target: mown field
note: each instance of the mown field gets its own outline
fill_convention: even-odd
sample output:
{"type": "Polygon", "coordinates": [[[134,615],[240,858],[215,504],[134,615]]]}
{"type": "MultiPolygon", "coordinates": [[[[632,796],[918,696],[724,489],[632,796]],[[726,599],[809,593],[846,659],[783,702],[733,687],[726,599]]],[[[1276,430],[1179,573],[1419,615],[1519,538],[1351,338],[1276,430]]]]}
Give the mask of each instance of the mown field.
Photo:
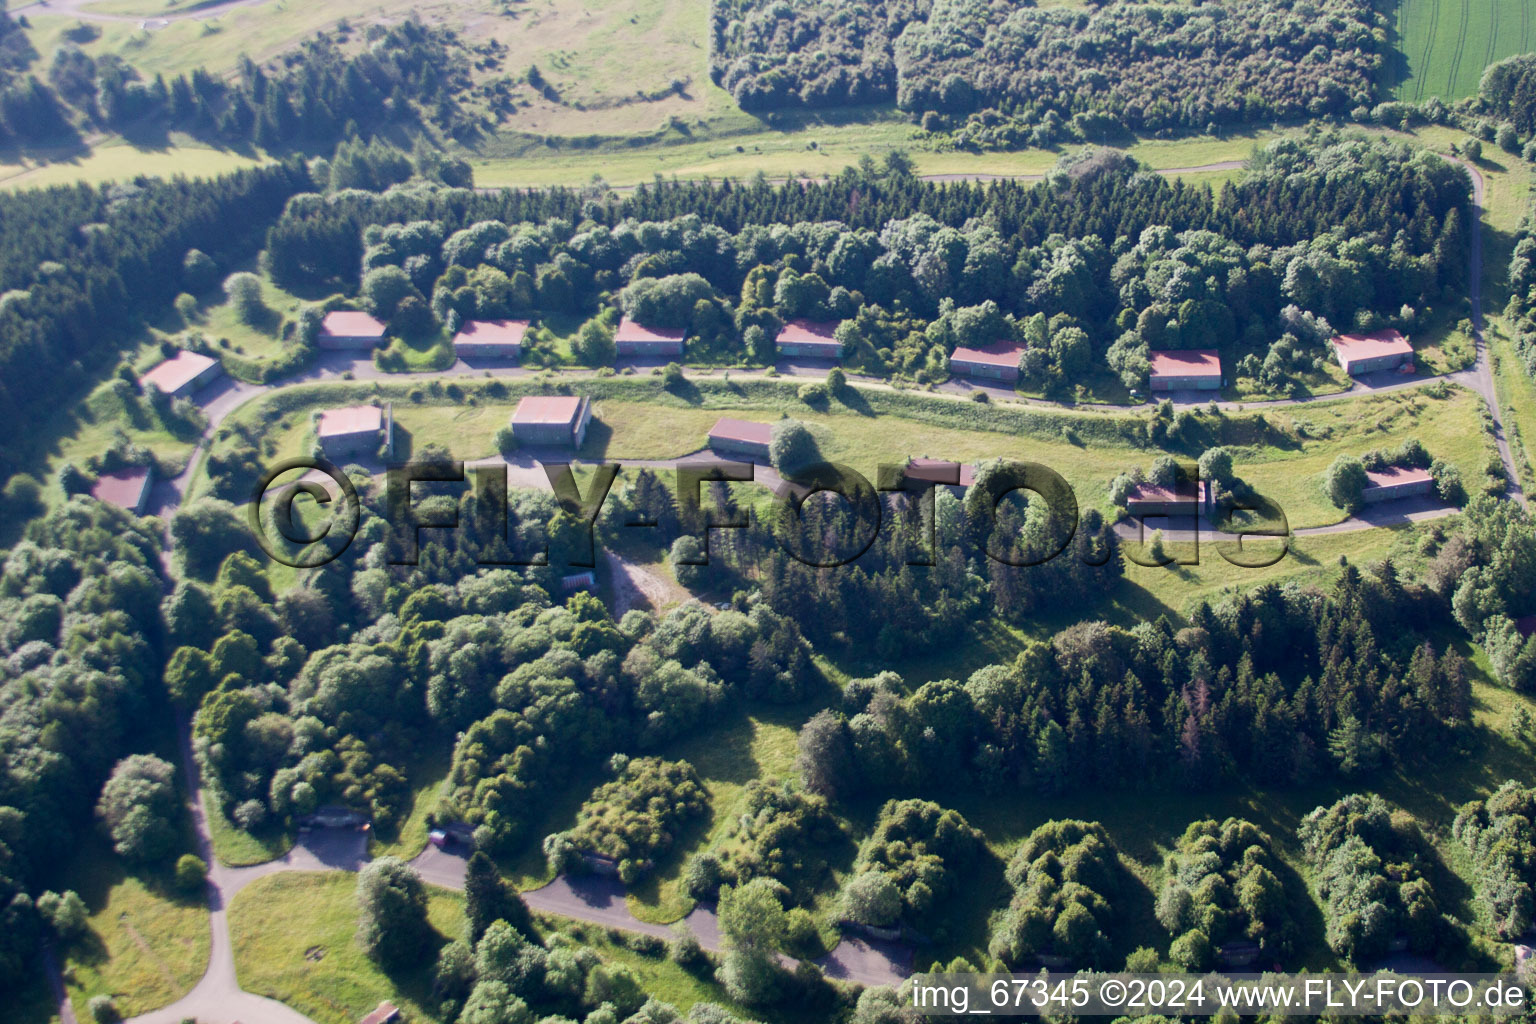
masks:
{"type": "Polygon", "coordinates": [[[1415,103],[1436,95],[1448,102],[1475,95],[1485,66],[1513,54],[1528,52],[1536,46],[1536,3],[1531,0],[1399,0],[1395,29],[1397,46],[1406,64],[1407,76],[1396,85],[1397,98],[1415,103]]]}

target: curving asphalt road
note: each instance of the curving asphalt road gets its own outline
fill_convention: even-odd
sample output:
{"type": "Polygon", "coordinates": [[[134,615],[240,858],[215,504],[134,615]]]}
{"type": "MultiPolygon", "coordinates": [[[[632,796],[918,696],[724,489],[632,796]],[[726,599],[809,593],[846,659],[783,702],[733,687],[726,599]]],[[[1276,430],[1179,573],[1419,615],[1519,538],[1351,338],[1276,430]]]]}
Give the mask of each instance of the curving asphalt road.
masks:
{"type": "MultiPolygon", "coordinates": [[[[240,889],[258,878],[284,871],[355,870],[367,861],[365,833],[311,833],[281,859],[239,869],[220,864],[214,855],[203,804],[200,776],[191,751],[189,723],[181,723],[183,765],[189,782],[189,809],[195,825],[199,854],[209,865],[211,953],[207,972],[190,993],[170,1006],[134,1018],[131,1024],[176,1024],[189,1017],[208,1024],[313,1024],[307,1017],[282,1004],[239,989],[227,920],[227,904],[240,889]]],[[[383,375],[368,358],[329,352],[313,365],[278,386],[252,385],[229,380],[204,391],[198,398],[210,422],[183,474],[158,486],[152,502],[155,511],[170,511],[181,501],[217,426],[243,404],[274,389],[349,375],[356,379],[435,379],[482,374],[487,367],[459,361],[445,371],[383,375]]],[[[562,877],[523,896],[534,909],[596,924],[667,937],[671,928],[639,921],[629,911],[618,884],[599,879],[562,877]]],[[[1483,333],[1481,302],[1481,215],[1485,189],[1482,176],[1475,167],[1457,159],[1473,178],[1470,289],[1477,357],[1474,367],[1444,377],[1482,395],[1492,414],[1495,436],[1515,500],[1525,501],[1504,431],[1483,333]]],[[[848,938],[820,962],[828,975],[865,984],[897,984],[911,971],[911,949],[848,938]]],[[[1453,509],[1431,505],[1417,508],[1376,509],[1331,526],[1296,531],[1297,535],[1336,533],[1375,528],[1451,514],[1453,509]]],[[[411,862],[428,882],[450,888],[463,888],[464,859],[430,846],[411,862]]],[[[713,911],[699,906],[685,920],[706,948],[718,950],[721,942],[713,911]]],[[[1344,394],[1384,392],[1422,385],[1435,377],[1405,381],[1395,378],[1361,382],[1344,394]]],[[[829,365],[785,362],[778,369],[784,375],[822,376],[829,365]]],[[[261,0],[231,0],[171,17],[198,17],[261,0]]],[[[1230,161],[1198,167],[1171,169],[1162,173],[1189,173],[1237,169],[1242,163],[1230,161]]],[[[975,386],[956,381],[941,388],[939,393],[962,401],[975,386]]],[[[58,0],[47,7],[87,16],[81,9],[88,0],[58,0]]],[[[1282,406],[1320,400],[1304,398],[1269,402],[1221,403],[1226,406],[1282,406]]],[[[537,372],[519,367],[495,367],[493,376],[516,377],[537,372]]],[[[67,997],[59,1007],[66,1024],[75,1019],[67,997]]],[[[1179,540],[1189,535],[1176,529],[1163,531],[1168,540],[1179,540]]],[[[45,951],[45,963],[57,982],[57,964],[45,951]]],[[[856,376],[865,386],[890,387],[881,381],[856,376]]],[[[1231,539],[1204,529],[1206,539],[1231,539]]],[[[1126,407],[1086,407],[1124,413],[1126,407]]],[[[1057,405],[1036,399],[1029,404],[1057,405]]],[[[959,176],[930,176],[955,181],[959,176]]],[[[591,376],[572,371],[567,377],[591,376]]]]}
{"type": "MultiPolygon", "coordinates": [[[[282,1003],[239,988],[226,911],[239,890],[261,878],[284,872],[357,871],[368,862],[368,832],[363,829],[321,829],[302,834],[294,846],[282,857],[256,865],[230,868],[214,857],[199,768],[192,751],[190,720],[184,716],[179,723],[181,755],[188,784],[188,811],[193,821],[198,855],[209,865],[207,884],[210,913],[210,958],[206,972],[190,992],[166,1007],[131,1018],[129,1024],[178,1024],[190,1018],[205,1024],[315,1024],[308,1017],[282,1003]]],[[[593,876],[560,876],[545,886],[522,894],[531,909],[603,926],[670,939],[672,927],[640,921],[628,909],[624,887],[614,880],[593,876]]],[[[907,947],[848,938],[818,962],[829,976],[866,985],[898,985],[911,971],[912,951],[907,947]]],[[[460,854],[428,846],[409,863],[430,884],[458,891],[465,889],[466,859],[460,854]]],[[[714,910],[700,904],[683,920],[706,949],[718,952],[723,947],[714,910]]],[[[73,1009],[59,982],[58,968],[50,950],[45,950],[45,965],[55,983],[64,1024],[74,1024],[73,1009]]]]}

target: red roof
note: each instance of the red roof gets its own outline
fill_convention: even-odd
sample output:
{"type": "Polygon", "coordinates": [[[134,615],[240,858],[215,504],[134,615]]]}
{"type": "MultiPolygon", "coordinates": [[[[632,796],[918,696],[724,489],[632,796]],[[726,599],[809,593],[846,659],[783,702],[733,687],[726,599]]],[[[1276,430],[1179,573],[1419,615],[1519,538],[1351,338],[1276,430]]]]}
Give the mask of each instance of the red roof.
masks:
{"type": "Polygon", "coordinates": [[[771,438],[771,425],[762,423],[731,418],[720,418],[709,431],[710,440],[730,440],[738,442],[767,445],[771,438]]]}
{"type": "Polygon", "coordinates": [[[166,394],[172,394],[184,387],[214,364],[215,360],[205,355],[187,350],[181,350],[176,355],[161,362],[140,377],[141,386],[153,385],[166,394]]]}
{"type": "Polygon", "coordinates": [[[1407,338],[1394,328],[1365,335],[1338,335],[1331,340],[1343,359],[1348,362],[1392,355],[1412,355],[1412,347],[1407,338]]]}
{"type": "Polygon", "coordinates": [[[321,328],[322,335],[350,338],[382,338],[385,331],[385,325],[366,312],[337,310],[326,313],[321,328]]]}
{"type": "Polygon", "coordinates": [[[382,410],[377,406],[365,404],[323,411],[320,415],[317,433],[320,438],[351,435],[368,432],[376,432],[382,429],[383,419],[382,410]]]}
{"type": "MultiPolygon", "coordinates": [[[[1143,481],[1127,494],[1127,503],[1135,502],[1154,503],[1192,502],[1197,500],[1197,496],[1188,490],[1180,490],[1174,487],[1164,487],[1143,481]]],[[[1198,501],[1203,505],[1207,498],[1207,481],[1201,480],[1198,484],[1198,501]]]]}
{"type": "Polygon", "coordinates": [[[1377,470],[1367,472],[1368,487],[1391,487],[1432,481],[1432,475],[1426,469],[1392,466],[1377,470]]]}
{"type": "Polygon", "coordinates": [[[386,1000],[379,1003],[375,1010],[361,1018],[360,1024],[388,1024],[399,1019],[400,1012],[394,1004],[386,1000]]]}
{"type": "Polygon", "coordinates": [[[682,341],[686,332],[679,328],[655,328],[644,326],[626,317],[621,320],[615,335],[615,342],[682,341]]]}
{"type": "Polygon", "coordinates": [[[951,362],[965,362],[1014,368],[1018,366],[1020,357],[1027,347],[1024,343],[1015,341],[1000,341],[983,348],[957,347],[950,358],[951,362]]]}
{"type": "Polygon", "coordinates": [[[1220,377],[1222,372],[1219,355],[1216,350],[1174,350],[1149,352],[1149,358],[1152,378],[1167,377],[1220,377]]]}
{"type": "Polygon", "coordinates": [[[834,336],[838,322],[822,322],[799,318],[790,320],[783,326],[776,339],[778,344],[806,344],[839,345],[834,336]]]}
{"type": "Polygon", "coordinates": [[[528,320],[490,320],[488,321],[466,321],[453,339],[454,345],[467,344],[519,347],[530,324],[528,320]]]}
{"type": "Polygon", "coordinates": [[[526,396],[521,399],[513,416],[512,423],[559,425],[571,424],[577,419],[583,399],[572,396],[526,396]]]}
{"type": "Polygon", "coordinates": [[[131,510],[137,509],[150,478],[150,467],[133,467],[100,475],[91,493],[98,500],[131,510]]]}
{"type": "Polygon", "coordinates": [[[958,486],[970,487],[974,482],[974,467],[969,464],[960,464],[950,461],[920,457],[913,457],[908,460],[904,473],[910,479],[921,480],[950,485],[955,469],[959,469],[958,486]]]}

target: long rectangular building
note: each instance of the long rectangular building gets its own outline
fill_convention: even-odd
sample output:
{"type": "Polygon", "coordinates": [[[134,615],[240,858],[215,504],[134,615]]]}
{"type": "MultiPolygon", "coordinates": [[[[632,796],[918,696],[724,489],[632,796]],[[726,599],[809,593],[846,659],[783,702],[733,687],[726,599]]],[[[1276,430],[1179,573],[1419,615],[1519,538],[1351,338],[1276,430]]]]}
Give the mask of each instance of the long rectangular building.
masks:
{"type": "Polygon", "coordinates": [[[324,349],[363,349],[376,347],[383,343],[386,326],[370,314],[359,311],[334,310],[325,314],[317,341],[318,347],[324,349]]]}
{"type": "Polygon", "coordinates": [[[708,446],[715,451],[743,455],[765,461],[769,460],[769,448],[772,428],[769,424],[726,417],[721,417],[708,433],[708,446]]]}
{"type": "Polygon", "coordinates": [[[180,350],[173,356],[156,365],[140,377],[140,388],[151,386],[172,397],[182,397],[191,394],[222,373],[222,366],[218,361],[206,355],[188,350],[180,350]]]}
{"type": "Polygon", "coordinates": [[[620,355],[681,356],[685,349],[685,330],[675,328],[655,328],[646,326],[624,317],[615,333],[616,351],[620,355]]]}
{"type": "Polygon", "coordinates": [[[995,380],[1007,383],[1017,382],[1020,376],[1019,361],[1026,347],[1022,342],[1006,340],[983,347],[958,346],[951,355],[949,361],[951,372],[977,378],[995,380]]]}
{"type": "Polygon", "coordinates": [[[465,321],[453,339],[454,351],[459,358],[490,358],[512,360],[519,358],[523,341],[530,324],[527,320],[505,320],[465,321]]]}
{"type": "Polygon", "coordinates": [[[838,322],[820,322],[801,318],[787,321],[776,338],[776,348],[779,355],[836,360],[841,357],[841,343],[834,337],[838,322]]]}
{"type": "Polygon", "coordinates": [[[590,398],[575,396],[526,396],[521,399],[511,419],[514,437],[521,444],[560,446],[576,448],[582,444],[591,418],[590,398]]]}
{"type": "Polygon", "coordinates": [[[1149,381],[1151,390],[1155,392],[1190,390],[1219,390],[1222,385],[1222,372],[1219,355],[1216,350],[1164,350],[1149,353],[1150,372],[1149,381]]]}
{"type": "Polygon", "coordinates": [[[1413,350],[1408,338],[1398,331],[1390,329],[1362,335],[1339,335],[1332,339],[1336,357],[1346,374],[1353,376],[1365,373],[1406,368],[1411,372],[1413,365],[1413,350]]]}
{"type": "Polygon", "coordinates": [[[1361,494],[1362,501],[1369,504],[1429,494],[1434,486],[1433,478],[1426,469],[1393,466],[1367,472],[1367,484],[1361,494]]]}

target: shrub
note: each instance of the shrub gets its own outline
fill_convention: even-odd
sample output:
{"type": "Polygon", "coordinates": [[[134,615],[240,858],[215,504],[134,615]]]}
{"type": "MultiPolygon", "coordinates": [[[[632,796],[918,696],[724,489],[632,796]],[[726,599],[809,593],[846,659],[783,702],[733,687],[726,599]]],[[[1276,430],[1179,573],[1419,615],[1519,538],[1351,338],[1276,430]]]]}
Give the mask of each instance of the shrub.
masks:
{"type": "Polygon", "coordinates": [[[815,440],[806,426],[798,420],[783,419],[772,425],[769,448],[770,462],[780,473],[791,473],[819,458],[819,453],[815,440]]]}
{"type": "Polygon", "coordinates": [[[673,926],[673,936],[669,945],[669,956],[676,963],[686,969],[693,968],[708,961],[708,955],[694,932],[685,923],[679,922],[673,926]]]}
{"type": "Polygon", "coordinates": [[[826,385],[819,382],[809,382],[800,386],[798,390],[798,396],[801,402],[814,407],[823,407],[827,404],[829,393],[826,385]]]}
{"type": "Polygon", "coordinates": [[[82,933],[86,926],[89,914],[81,897],[73,890],[67,890],[61,894],[49,890],[38,897],[36,909],[59,940],[65,942],[82,933]]]}
{"type": "Polygon", "coordinates": [[[207,866],[205,862],[195,855],[189,853],[183,855],[178,859],[175,869],[175,881],[178,888],[189,893],[194,893],[201,889],[205,883],[207,875],[207,866]]]}
{"type": "Polygon", "coordinates": [[[198,319],[198,302],[193,295],[184,292],[177,295],[173,303],[174,308],[184,324],[191,325],[198,319]]]}
{"type": "Polygon", "coordinates": [[[1353,512],[1361,508],[1363,492],[1367,482],[1366,468],[1359,457],[1346,454],[1337,457],[1325,473],[1324,480],[1325,490],[1333,504],[1340,509],[1353,512]]]}
{"type": "Polygon", "coordinates": [[[88,1003],[89,1012],[95,1024],[115,1024],[122,1019],[114,1000],[111,996],[102,994],[91,997],[88,1003]]]}
{"type": "Polygon", "coordinates": [[[224,289],[226,296],[234,308],[238,318],[247,325],[258,325],[267,312],[262,293],[261,281],[255,274],[247,272],[237,272],[225,280],[224,289]]]}
{"type": "Polygon", "coordinates": [[[214,261],[202,251],[194,248],[186,253],[183,263],[183,285],[189,293],[200,294],[210,291],[217,283],[218,269],[214,261]]]}
{"type": "Polygon", "coordinates": [[[509,423],[499,429],[494,437],[497,450],[504,455],[511,454],[517,450],[518,444],[513,428],[509,423]]]}

